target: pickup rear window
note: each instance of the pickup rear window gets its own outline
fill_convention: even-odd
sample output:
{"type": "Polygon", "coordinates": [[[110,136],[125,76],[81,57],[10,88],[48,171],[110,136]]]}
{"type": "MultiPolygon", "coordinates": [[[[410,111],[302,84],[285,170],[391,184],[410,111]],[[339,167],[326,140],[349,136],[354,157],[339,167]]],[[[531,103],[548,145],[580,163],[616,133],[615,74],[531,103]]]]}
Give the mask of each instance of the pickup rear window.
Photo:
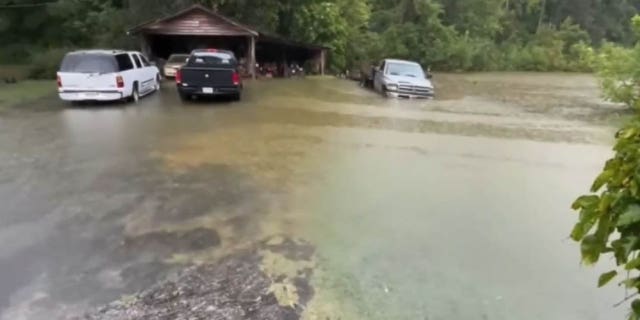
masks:
{"type": "Polygon", "coordinates": [[[118,66],[113,56],[104,54],[67,54],[61,63],[60,72],[87,73],[109,73],[118,71],[118,66]]]}
{"type": "Polygon", "coordinates": [[[198,53],[190,56],[188,63],[188,66],[195,67],[232,67],[236,66],[237,62],[234,56],[230,54],[222,52],[217,52],[213,53],[198,53]]]}

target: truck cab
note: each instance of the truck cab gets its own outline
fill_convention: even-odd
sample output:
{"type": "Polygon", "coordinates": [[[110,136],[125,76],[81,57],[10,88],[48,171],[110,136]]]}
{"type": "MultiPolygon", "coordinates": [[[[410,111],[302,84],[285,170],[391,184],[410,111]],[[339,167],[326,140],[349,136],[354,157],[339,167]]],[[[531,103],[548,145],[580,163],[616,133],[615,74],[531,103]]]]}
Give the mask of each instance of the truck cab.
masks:
{"type": "Polygon", "coordinates": [[[375,69],[373,77],[373,86],[375,90],[388,97],[417,98],[434,98],[434,87],[430,80],[430,75],[426,74],[422,68],[418,63],[412,61],[389,59],[384,59],[375,69]]]}

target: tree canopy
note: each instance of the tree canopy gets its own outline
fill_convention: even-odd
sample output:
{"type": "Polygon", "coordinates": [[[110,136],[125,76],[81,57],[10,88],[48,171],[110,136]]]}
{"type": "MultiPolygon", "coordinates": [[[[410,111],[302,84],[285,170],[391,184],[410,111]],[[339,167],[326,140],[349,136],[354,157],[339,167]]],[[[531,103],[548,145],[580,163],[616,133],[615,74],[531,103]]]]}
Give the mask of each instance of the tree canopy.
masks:
{"type": "Polygon", "coordinates": [[[336,71],[343,71],[386,56],[412,59],[442,70],[580,70],[570,55],[579,43],[598,46],[605,42],[632,44],[634,39],[629,20],[640,8],[640,0],[346,0],[0,0],[0,60],[4,62],[26,62],[37,52],[46,49],[81,47],[132,47],[136,44],[125,32],[129,27],[154,18],[173,13],[194,3],[199,3],[259,29],[302,41],[323,44],[331,49],[330,66],[336,71]]]}

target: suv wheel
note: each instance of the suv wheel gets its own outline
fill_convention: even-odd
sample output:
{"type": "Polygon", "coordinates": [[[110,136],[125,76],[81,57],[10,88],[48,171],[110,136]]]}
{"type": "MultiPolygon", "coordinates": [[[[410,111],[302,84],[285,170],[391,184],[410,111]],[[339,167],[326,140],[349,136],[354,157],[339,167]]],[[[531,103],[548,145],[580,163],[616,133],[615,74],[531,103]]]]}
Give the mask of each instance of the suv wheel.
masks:
{"type": "Polygon", "coordinates": [[[138,88],[137,84],[134,84],[131,97],[130,100],[134,103],[138,103],[140,98],[138,90],[138,88]]]}
{"type": "Polygon", "coordinates": [[[154,91],[160,91],[161,87],[161,84],[160,75],[157,75],[156,78],[154,89],[154,91]]]}

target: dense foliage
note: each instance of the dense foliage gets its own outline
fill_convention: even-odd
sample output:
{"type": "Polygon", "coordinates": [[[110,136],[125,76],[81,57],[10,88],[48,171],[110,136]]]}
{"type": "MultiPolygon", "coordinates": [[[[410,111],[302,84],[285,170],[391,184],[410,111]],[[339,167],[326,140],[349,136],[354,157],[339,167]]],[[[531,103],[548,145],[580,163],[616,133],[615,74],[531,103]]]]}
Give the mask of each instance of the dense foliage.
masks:
{"type": "MultiPolygon", "coordinates": [[[[640,90],[640,41],[631,48],[626,48],[610,44],[606,45],[596,54],[590,50],[586,51],[584,57],[593,65],[602,81],[603,90],[607,99],[614,102],[624,103],[635,111],[635,116],[616,134],[615,154],[613,158],[607,161],[602,173],[596,178],[591,188],[592,193],[578,198],[573,205],[573,209],[579,211],[579,219],[571,234],[572,239],[581,243],[581,251],[583,262],[587,264],[594,264],[604,255],[611,256],[616,264],[617,268],[601,275],[598,281],[598,286],[603,286],[621,274],[620,284],[634,293],[624,298],[629,301],[640,294],[640,90]]],[[[631,302],[630,320],[640,320],[640,299],[636,299],[631,302]]],[[[640,37],[640,16],[635,16],[632,24],[640,37]]]]}
{"type": "Polygon", "coordinates": [[[412,59],[440,70],[584,70],[587,66],[578,64],[574,54],[582,46],[599,46],[603,41],[630,44],[633,38],[630,25],[624,22],[640,9],[640,0],[358,0],[0,0],[0,63],[29,62],[37,52],[47,49],[75,47],[133,47],[136,43],[126,33],[127,28],[156,17],[172,13],[193,3],[200,3],[262,30],[273,32],[302,41],[324,44],[331,48],[330,65],[333,70],[341,72],[387,56],[412,59]]]}

